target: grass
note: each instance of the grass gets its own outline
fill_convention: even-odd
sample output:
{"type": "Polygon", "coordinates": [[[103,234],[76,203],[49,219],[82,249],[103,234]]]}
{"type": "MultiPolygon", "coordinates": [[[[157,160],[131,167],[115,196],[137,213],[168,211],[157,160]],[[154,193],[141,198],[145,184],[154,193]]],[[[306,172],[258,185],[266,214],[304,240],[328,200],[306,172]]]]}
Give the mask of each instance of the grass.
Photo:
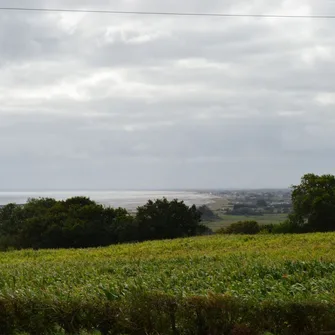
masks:
{"type": "Polygon", "coordinates": [[[216,221],[206,222],[206,225],[214,231],[217,231],[218,229],[227,227],[233,223],[240,221],[256,221],[260,224],[262,225],[269,224],[273,223],[274,224],[282,222],[286,220],[287,218],[287,214],[266,214],[262,216],[254,216],[232,215],[221,215],[219,220],[216,221]]]}
{"type": "Polygon", "coordinates": [[[228,205],[230,199],[224,198],[217,198],[214,202],[208,205],[210,209],[220,217],[220,219],[215,221],[207,222],[206,223],[214,232],[221,228],[224,228],[230,225],[239,221],[245,221],[249,220],[256,221],[261,225],[268,224],[276,224],[282,222],[286,220],[289,214],[265,214],[262,216],[254,216],[232,215],[227,215],[221,213],[222,208],[233,207],[228,205]]]}
{"type": "Polygon", "coordinates": [[[90,331],[97,328],[103,334],[170,334],[217,334],[214,329],[227,329],[225,333],[234,334],[235,327],[246,327],[251,331],[269,331],[280,334],[315,334],[321,330],[332,330],[335,310],[335,233],[328,234],[256,236],[215,236],[115,246],[106,248],[83,250],[53,250],[35,251],[31,250],[0,253],[0,333],[9,334],[13,331],[25,331],[31,334],[42,334],[58,330],[74,334],[83,330],[90,331]],[[223,318],[224,313],[229,313],[230,317],[223,318]]]}
{"type": "Polygon", "coordinates": [[[223,228],[240,221],[245,221],[249,220],[256,221],[260,224],[262,225],[269,224],[276,224],[285,221],[287,218],[287,214],[266,214],[262,216],[248,216],[226,215],[221,215],[219,220],[210,222],[207,223],[208,227],[215,231],[221,228],[223,228]]]}

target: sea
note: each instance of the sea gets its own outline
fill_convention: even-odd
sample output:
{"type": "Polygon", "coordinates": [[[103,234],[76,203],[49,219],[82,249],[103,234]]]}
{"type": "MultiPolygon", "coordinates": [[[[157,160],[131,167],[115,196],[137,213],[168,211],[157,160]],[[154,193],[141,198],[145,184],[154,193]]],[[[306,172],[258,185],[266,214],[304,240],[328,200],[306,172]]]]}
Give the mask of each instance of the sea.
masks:
{"type": "Polygon", "coordinates": [[[198,206],[212,203],[216,197],[216,196],[210,193],[202,192],[180,191],[37,191],[15,192],[0,192],[0,207],[9,203],[24,204],[31,198],[54,198],[58,200],[64,200],[71,197],[78,196],[86,196],[100,204],[113,207],[122,207],[130,210],[134,210],[139,206],[144,205],[149,200],[153,200],[160,199],[164,197],[170,200],[176,199],[184,201],[187,205],[194,205],[198,206]]]}

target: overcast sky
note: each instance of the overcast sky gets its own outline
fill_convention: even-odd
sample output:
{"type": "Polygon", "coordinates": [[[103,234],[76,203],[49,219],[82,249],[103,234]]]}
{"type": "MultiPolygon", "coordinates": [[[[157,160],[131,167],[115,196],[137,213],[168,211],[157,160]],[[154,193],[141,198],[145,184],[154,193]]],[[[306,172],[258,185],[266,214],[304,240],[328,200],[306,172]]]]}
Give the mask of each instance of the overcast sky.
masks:
{"type": "MultiPolygon", "coordinates": [[[[10,12],[0,11],[0,189],[149,189],[286,187],[297,182],[304,173],[335,173],[335,20],[177,17],[56,13],[10,12]]],[[[42,0],[0,0],[0,7],[11,6],[106,9],[114,10],[246,13],[302,15],[335,14],[335,1],[329,0],[205,0],[164,1],[152,0],[42,0]]]]}

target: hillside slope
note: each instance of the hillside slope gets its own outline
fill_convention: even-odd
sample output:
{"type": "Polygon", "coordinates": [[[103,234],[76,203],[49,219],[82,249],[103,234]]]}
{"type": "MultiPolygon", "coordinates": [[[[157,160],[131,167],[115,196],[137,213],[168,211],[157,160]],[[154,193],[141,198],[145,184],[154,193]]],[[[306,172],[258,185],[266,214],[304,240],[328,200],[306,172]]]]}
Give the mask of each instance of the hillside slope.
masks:
{"type": "Polygon", "coordinates": [[[9,333],[15,329],[42,334],[60,327],[73,333],[83,330],[97,329],[106,334],[110,331],[127,334],[218,334],[219,329],[224,329],[228,335],[240,327],[247,329],[249,334],[271,331],[277,334],[298,334],[317,333],[321,330],[332,330],[335,310],[335,233],[323,234],[272,236],[214,236],[116,246],[106,248],[82,250],[65,250],[23,251],[0,253],[0,333],[9,333]]]}

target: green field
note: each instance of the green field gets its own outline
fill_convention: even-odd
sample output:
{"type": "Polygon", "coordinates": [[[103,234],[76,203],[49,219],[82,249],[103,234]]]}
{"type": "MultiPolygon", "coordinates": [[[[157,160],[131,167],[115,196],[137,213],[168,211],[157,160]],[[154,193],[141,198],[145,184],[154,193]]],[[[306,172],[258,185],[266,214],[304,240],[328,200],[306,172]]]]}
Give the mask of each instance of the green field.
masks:
{"type": "Polygon", "coordinates": [[[31,334],[54,334],[57,329],[61,333],[77,334],[84,330],[98,329],[104,334],[257,334],[270,330],[276,334],[316,334],[321,330],[335,330],[335,234],[253,236],[217,236],[153,242],[88,250],[67,250],[23,251],[0,253],[0,334],[9,334],[13,331],[24,331],[31,334]],[[251,332],[239,333],[234,330],[242,328],[251,332]]]}
{"type": "Polygon", "coordinates": [[[287,214],[266,214],[262,216],[248,216],[226,215],[221,215],[219,220],[206,223],[210,229],[211,228],[214,231],[218,230],[218,229],[226,227],[233,223],[235,223],[241,221],[257,221],[260,225],[269,224],[276,224],[285,221],[287,218],[287,214]]]}

